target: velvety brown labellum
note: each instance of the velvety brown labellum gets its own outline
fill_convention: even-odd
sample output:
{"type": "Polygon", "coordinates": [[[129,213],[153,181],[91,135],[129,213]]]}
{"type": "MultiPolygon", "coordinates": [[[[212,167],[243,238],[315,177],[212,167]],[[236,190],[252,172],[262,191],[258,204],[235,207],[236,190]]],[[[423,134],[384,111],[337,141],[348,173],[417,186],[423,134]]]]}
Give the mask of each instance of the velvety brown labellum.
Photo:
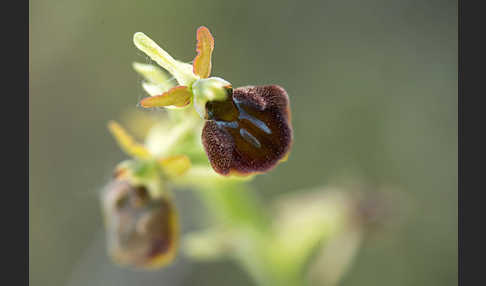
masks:
{"type": "Polygon", "coordinates": [[[213,169],[220,174],[227,175],[231,173],[246,175],[268,171],[284,158],[289,151],[292,143],[292,133],[288,95],[284,89],[275,85],[269,86],[247,86],[234,89],[231,96],[225,101],[215,101],[206,103],[207,119],[202,134],[202,142],[213,169]]]}
{"type": "Polygon", "coordinates": [[[173,256],[177,235],[177,229],[175,215],[175,210],[170,202],[163,198],[157,199],[151,198],[146,188],[141,186],[137,187],[133,186],[126,180],[116,180],[108,185],[103,195],[103,206],[109,251],[111,256],[117,263],[139,267],[152,267],[154,261],[161,261],[161,257],[173,256]]]}

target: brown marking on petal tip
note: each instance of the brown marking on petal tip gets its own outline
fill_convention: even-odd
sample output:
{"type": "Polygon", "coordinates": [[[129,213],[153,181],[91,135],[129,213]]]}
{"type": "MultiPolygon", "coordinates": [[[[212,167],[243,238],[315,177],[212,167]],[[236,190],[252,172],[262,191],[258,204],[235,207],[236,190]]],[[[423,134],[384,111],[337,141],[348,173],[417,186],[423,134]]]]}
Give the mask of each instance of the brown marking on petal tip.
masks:
{"type": "Polygon", "coordinates": [[[125,168],[118,168],[114,170],[113,174],[113,178],[117,179],[121,179],[125,175],[127,174],[127,169],[125,168]]]}
{"type": "Polygon", "coordinates": [[[285,158],[292,146],[292,129],[290,119],[290,111],[287,93],[283,88],[275,85],[269,86],[247,86],[234,89],[232,96],[225,101],[215,101],[207,103],[206,108],[209,120],[205,124],[202,134],[202,142],[211,164],[214,170],[223,175],[236,174],[242,176],[268,171],[285,158]]]}

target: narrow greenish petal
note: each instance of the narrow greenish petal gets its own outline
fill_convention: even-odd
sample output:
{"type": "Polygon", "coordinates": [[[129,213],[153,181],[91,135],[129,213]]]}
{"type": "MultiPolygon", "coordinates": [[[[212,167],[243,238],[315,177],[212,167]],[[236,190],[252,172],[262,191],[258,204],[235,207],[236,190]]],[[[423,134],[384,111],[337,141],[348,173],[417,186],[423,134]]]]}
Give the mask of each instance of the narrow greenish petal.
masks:
{"type": "Polygon", "coordinates": [[[183,155],[174,155],[176,156],[171,156],[160,159],[159,162],[160,165],[166,174],[171,177],[176,177],[182,175],[189,170],[191,166],[191,162],[189,158],[187,156],[183,155]]]}
{"type": "Polygon", "coordinates": [[[138,32],[134,34],[133,41],[137,48],[143,52],[163,68],[167,70],[171,74],[175,77],[179,84],[189,86],[197,79],[197,76],[185,69],[186,68],[181,67],[180,63],[173,58],[164,50],[151,39],[142,32],[138,32]]]}
{"type": "Polygon", "coordinates": [[[196,46],[197,55],[194,61],[193,65],[193,69],[194,73],[198,75],[202,78],[208,78],[211,72],[211,56],[214,49],[214,39],[211,34],[208,28],[202,26],[197,29],[197,48],[196,46]]]}
{"type": "Polygon", "coordinates": [[[161,84],[156,84],[144,82],[142,84],[143,89],[151,96],[156,96],[161,95],[169,90],[175,86],[168,86],[161,84]]]}
{"type": "Polygon", "coordinates": [[[150,83],[157,84],[163,84],[170,80],[170,77],[165,73],[158,67],[154,65],[135,62],[132,65],[135,71],[144,77],[145,80],[150,83]]]}
{"type": "Polygon", "coordinates": [[[177,86],[164,93],[160,95],[145,98],[140,102],[142,107],[146,108],[161,107],[170,106],[183,107],[191,103],[192,94],[187,87],[183,86],[177,86]]]}
{"type": "Polygon", "coordinates": [[[133,156],[133,157],[145,160],[151,158],[150,152],[141,144],[135,141],[135,139],[120,125],[114,121],[109,121],[108,127],[110,131],[122,150],[129,155],[133,156]]]}

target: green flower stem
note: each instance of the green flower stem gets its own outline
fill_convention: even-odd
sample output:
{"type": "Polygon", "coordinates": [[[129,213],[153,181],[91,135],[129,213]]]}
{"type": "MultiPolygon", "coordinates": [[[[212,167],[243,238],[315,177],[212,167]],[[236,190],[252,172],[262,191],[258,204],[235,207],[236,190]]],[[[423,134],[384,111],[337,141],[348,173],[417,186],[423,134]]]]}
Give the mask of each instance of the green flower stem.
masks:
{"type": "MultiPolygon", "coordinates": [[[[277,232],[267,210],[260,200],[257,193],[249,187],[247,178],[233,177],[224,177],[214,172],[208,165],[194,165],[184,176],[173,179],[172,183],[178,186],[190,187],[197,194],[211,216],[210,221],[230,235],[224,236],[224,245],[229,245],[229,249],[226,254],[235,259],[256,283],[261,286],[302,286],[307,285],[305,272],[308,267],[308,262],[312,253],[340,231],[339,225],[346,224],[346,218],[339,214],[346,213],[345,209],[333,208],[327,211],[328,215],[324,219],[320,218],[314,223],[316,231],[307,232],[287,230],[283,233],[277,232]],[[288,238],[282,240],[282,235],[288,238]]],[[[175,133],[171,133],[169,145],[176,146],[186,139],[184,135],[195,131],[196,126],[195,122],[201,122],[196,113],[192,116],[188,116],[177,126],[181,129],[175,133]]],[[[165,154],[171,155],[171,148],[167,148],[165,154]]],[[[222,246],[220,242],[215,241],[216,245],[222,246]]],[[[198,150],[203,151],[197,143],[198,150]]]]}
{"type": "MultiPolygon", "coordinates": [[[[196,116],[188,116],[182,121],[176,125],[168,131],[168,135],[164,135],[164,141],[160,143],[163,148],[157,150],[155,155],[160,158],[171,155],[174,152],[172,152],[177,146],[185,141],[186,137],[193,133],[194,131],[201,122],[200,118],[196,116]]],[[[157,136],[156,139],[160,139],[157,136]]],[[[155,140],[154,138],[150,140],[155,140]]]]}
{"type": "Polygon", "coordinates": [[[218,184],[200,186],[196,193],[198,194],[212,216],[223,225],[237,231],[232,240],[233,248],[232,255],[255,281],[258,285],[265,286],[304,286],[306,283],[293,271],[287,271],[287,268],[276,262],[271,255],[270,247],[272,243],[273,234],[272,233],[270,220],[255,192],[249,188],[249,186],[243,182],[230,182],[218,184]]]}

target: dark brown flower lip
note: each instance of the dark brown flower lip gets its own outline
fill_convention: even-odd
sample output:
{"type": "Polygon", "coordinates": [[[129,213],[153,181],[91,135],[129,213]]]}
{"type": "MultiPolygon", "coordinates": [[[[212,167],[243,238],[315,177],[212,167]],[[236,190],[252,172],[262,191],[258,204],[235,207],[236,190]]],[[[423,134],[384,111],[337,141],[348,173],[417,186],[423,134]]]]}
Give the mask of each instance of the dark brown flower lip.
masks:
{"type": "Polygon", "coordinates": [[[202,132],[202,143],[214,170],[223,175],[249,175],[268,171],[274,167],[287,156],[292,145],[293,138],[289,102],[287,93],[282,87],[274,85],[266,86],[246,86],[233,89],[233,93],[226,101],[208,102],[206,106],[208,117],[202,132]]]}
{"type": "Polygon", "coordinates": [[[127,180],[114,179],[106,188],[102,195],[103,209],[105,217],[105,225],[107,232],[108,245],[112,258],[120,264],[132,266],[138,268],[151,268],[163,265],[174,258],[178,236],[177,213],[171,201],[164,197],[158,198],[152,198],[144,186],[134,186],[127,180]]]}

